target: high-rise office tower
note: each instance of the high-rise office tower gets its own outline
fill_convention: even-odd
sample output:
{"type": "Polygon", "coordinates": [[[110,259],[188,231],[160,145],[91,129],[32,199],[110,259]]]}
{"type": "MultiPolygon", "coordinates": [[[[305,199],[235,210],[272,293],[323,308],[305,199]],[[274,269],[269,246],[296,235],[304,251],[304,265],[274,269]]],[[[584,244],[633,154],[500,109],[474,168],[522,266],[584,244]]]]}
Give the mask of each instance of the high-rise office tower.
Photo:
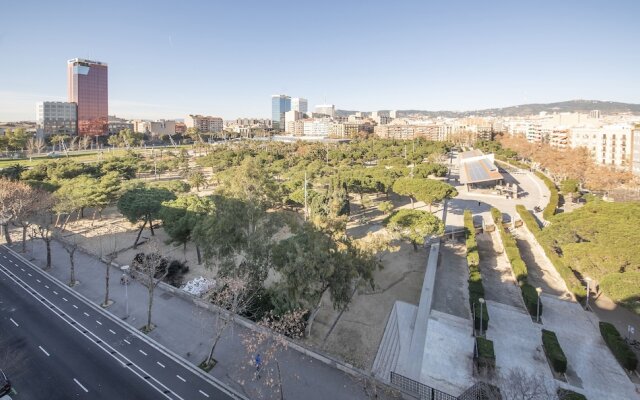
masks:
{"type": "Polygon", "coordinates": [[[308,109],[308,104],[307,99],[301,98],[295,97],[297,98],[292,98],[291,103],[291,110],[300,112],[301,113],[307,113],[308,109]]]}
{"type": "Polygon", "coordinates": [[[272,95],[272,126],[274,130],[281,131],[285,129],[285,113],[291,110],[291,98],[286,95],[272,95]]]}
{"type": "Polygon", "coordinates": [[[68,94],[69,102],[77,103],[78,134],[91,136],[104,135],[108,133],[108,68],[106,63],[76,58],[68,61],[68,94]]]}

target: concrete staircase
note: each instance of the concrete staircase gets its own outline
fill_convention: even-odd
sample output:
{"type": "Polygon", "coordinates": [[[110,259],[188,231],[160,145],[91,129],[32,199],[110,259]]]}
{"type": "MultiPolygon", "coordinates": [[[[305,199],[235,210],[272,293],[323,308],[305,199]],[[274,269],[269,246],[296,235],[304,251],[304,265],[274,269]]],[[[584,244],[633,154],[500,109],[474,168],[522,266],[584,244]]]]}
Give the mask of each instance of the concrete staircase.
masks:
{"type": "Polygon", "coordinates": [[[385,382],[390,382],[390,372],[395,370],[400,352],[400,336],[398,319],[397,302],[393,307],[388,319],[385,329],[383,337],[379,346],[377,355],[373,363],[372,370],[373,375],[385,382]]]}

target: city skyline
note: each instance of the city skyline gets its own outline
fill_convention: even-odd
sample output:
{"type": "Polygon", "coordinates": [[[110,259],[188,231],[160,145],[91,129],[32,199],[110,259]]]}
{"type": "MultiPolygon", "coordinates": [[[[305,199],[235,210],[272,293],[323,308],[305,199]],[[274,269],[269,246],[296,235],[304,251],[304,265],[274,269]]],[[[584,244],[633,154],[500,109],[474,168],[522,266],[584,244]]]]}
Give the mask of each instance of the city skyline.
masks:
{"type": "Polygon", "coordinates": [[[32,30],[20,29],[20,19],[9,19],[0,29],[0,49],[15,62],[0,65],[0,120],[33,120],[36,101],[66,101],[64,71],[66,60],[76,57],[102,60],[110,65],[110,113],[127,118],[181,118],[190,113],[219,115],[228,120],[238,117],[270,117],[269,98],[273,93],[290,93],[309,99],[309,107],[330,102],[340,109],[371,111],[385,109],[469,110],[582,98],[637,103],[640,85],[634,73],[640,54],[635,52],[633,15],[640,11],[640,3],[620,0],[615,7],[598,7],[598,3],[569,1],[561,4],[545,2],[536,5],[460,2],[454,5],[413,3],[408,6],[394,8],[385,3],[327,5],[317,9],[303,3],[283,12],[292,17],[286,24],[272,25],[275,8],[257,1],[251,8],[233,4],[213,5],[187,1],[179,10],[194,16],[193,23],[177,24],[160,32],[152,28],[160,21],[171,21],[178,8],[167,4],[151,8],[148,2],[133,4],[114,2],[95,7],[104,17],[99,22],[89,17],[88,11],[65,2],[31,7],[29,2],[5,4],[7,15],[29,14],[33,19],[32,30]],[[220,19],[219,36],[197,22],[213,12],[244,17],[220,19]],[[288,53],[275,56],[271,49],[275,37],[282,37],[288,53]],[[43,22],[63,15],[77,23],[51,27],[43,22]],[[190,55],[206,43],[212,51],[192,59],[190,55]],[[327,33],[321,21],[331,21],[332,31],[327,33]],[[384,35],[377,27],[385,25],[384,35]]]}

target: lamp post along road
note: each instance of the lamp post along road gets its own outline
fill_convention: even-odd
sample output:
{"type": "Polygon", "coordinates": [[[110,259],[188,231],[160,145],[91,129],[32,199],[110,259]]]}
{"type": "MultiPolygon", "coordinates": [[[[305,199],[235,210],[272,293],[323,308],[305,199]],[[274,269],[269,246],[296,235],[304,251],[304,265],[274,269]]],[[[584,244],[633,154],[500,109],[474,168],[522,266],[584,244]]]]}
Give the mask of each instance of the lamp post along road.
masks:
{"type": "Polygon", "coordinates": [[[591,278],[587,277],[585,279],[587,285],[586,288],[586,310],[589,310],[589,304],[590,290],[590,286],[591,278]]]}
{"type": "Polygon", "coordinates": [[[122,319],[126,319],[129,317],[128,296],[128,290],[129,276],[130,266],[128,265],[124,265],[120,268],[123,272],[124,283],[125,291],[125,311],[126,309],[125,317],[122,319]]]}

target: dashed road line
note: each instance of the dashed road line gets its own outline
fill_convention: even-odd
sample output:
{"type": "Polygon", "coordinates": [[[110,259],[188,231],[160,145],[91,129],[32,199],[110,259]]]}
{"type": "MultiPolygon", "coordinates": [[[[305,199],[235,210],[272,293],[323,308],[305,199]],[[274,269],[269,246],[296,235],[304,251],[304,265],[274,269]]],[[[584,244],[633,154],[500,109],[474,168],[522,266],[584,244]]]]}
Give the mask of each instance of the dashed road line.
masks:
{"type": "Polygon", "coordinates": [[[40,283],[42,282],[38,279],[35,280],[39,283],[40,283]]]}
{"type": "Polygon", "coordinates": [[[50,355],[42,346],[38,346],[41,351],[47,356],[51,356],[50,355]]]}
{"type": "Polygon", "coordinates": [[[33,275],[31,273],[27,273],[28,276],[32,277],[33,275]]]}
{"type": "Polygon", "coordinates": [[[139,349],[138,351],[144,355],[147,356],[147,352],[146,354],[143,350],[139,349]]]}
{"type": "Polygon", "coordinates": [[[45,288],[49,289],[49,286],[47,285],[45,285],[45,288]]]}
{"type": "Polygon", "coordinates": [[[10,321],[17,327],[19,327],[19,324],[11,318],[10,317],[10,321]]]}
{"type": "Polygon", "coordinates": [[[208,394],[201,390],[198,391],[204,396],[208,398],[210,397],[208,394]]]}
{"type": "Polygon", "coordinates": [[[90,316],[88,313],[84,312],[83,314],[88,317],[90,316]]]}
{"type": "Polygon", "coordinates": [[[56,295],[58,295],[58,294],[54,289],[53,293],[56,295]]]}
{"type": "Polygon", "coordinates": [[[67,299],[63,297],[62,299],[66,302],[68,302],[68,300],[67,299]]]}
{"type": "Polygon", "coordinates": [[[103,324],[98,320],[96,320],[96,324],[97,322],[100,326],[101,325],[103,324]]]}
{"type": "Polygon", "coordinates": [[[123,340],[124,342],[130,345],[131,344],[128,340],[124,339],[123,340]]]}
{"type": "Polygon", "coordinates": [[[74,304],[72,306],[76,309],[78,309],[78,306],[74,304]]]}
{"type": "Polygon", "coordinates": [[[117,333],[111,329],[109,329],[109,333],[110,332],[115,335],[117,333]]]}
{"type": "Polygon", "coordinates": [[[81,387],[84,391],[88,393],[90,391],[85,387],[75,378],[73,379],[76,384],[81,387]]]}
{"type": "Polygon", "coordinates": [[[176,375],[177,378],[186,383],[186,379],[185,379],[179,375],[176,375]]]}
{"type": "Polygon", "coordinates": [[[163,368],[166,368],[164,367],[166,366],[161,363],[157,361],[156,362],[157,364],[163,368]]]}

